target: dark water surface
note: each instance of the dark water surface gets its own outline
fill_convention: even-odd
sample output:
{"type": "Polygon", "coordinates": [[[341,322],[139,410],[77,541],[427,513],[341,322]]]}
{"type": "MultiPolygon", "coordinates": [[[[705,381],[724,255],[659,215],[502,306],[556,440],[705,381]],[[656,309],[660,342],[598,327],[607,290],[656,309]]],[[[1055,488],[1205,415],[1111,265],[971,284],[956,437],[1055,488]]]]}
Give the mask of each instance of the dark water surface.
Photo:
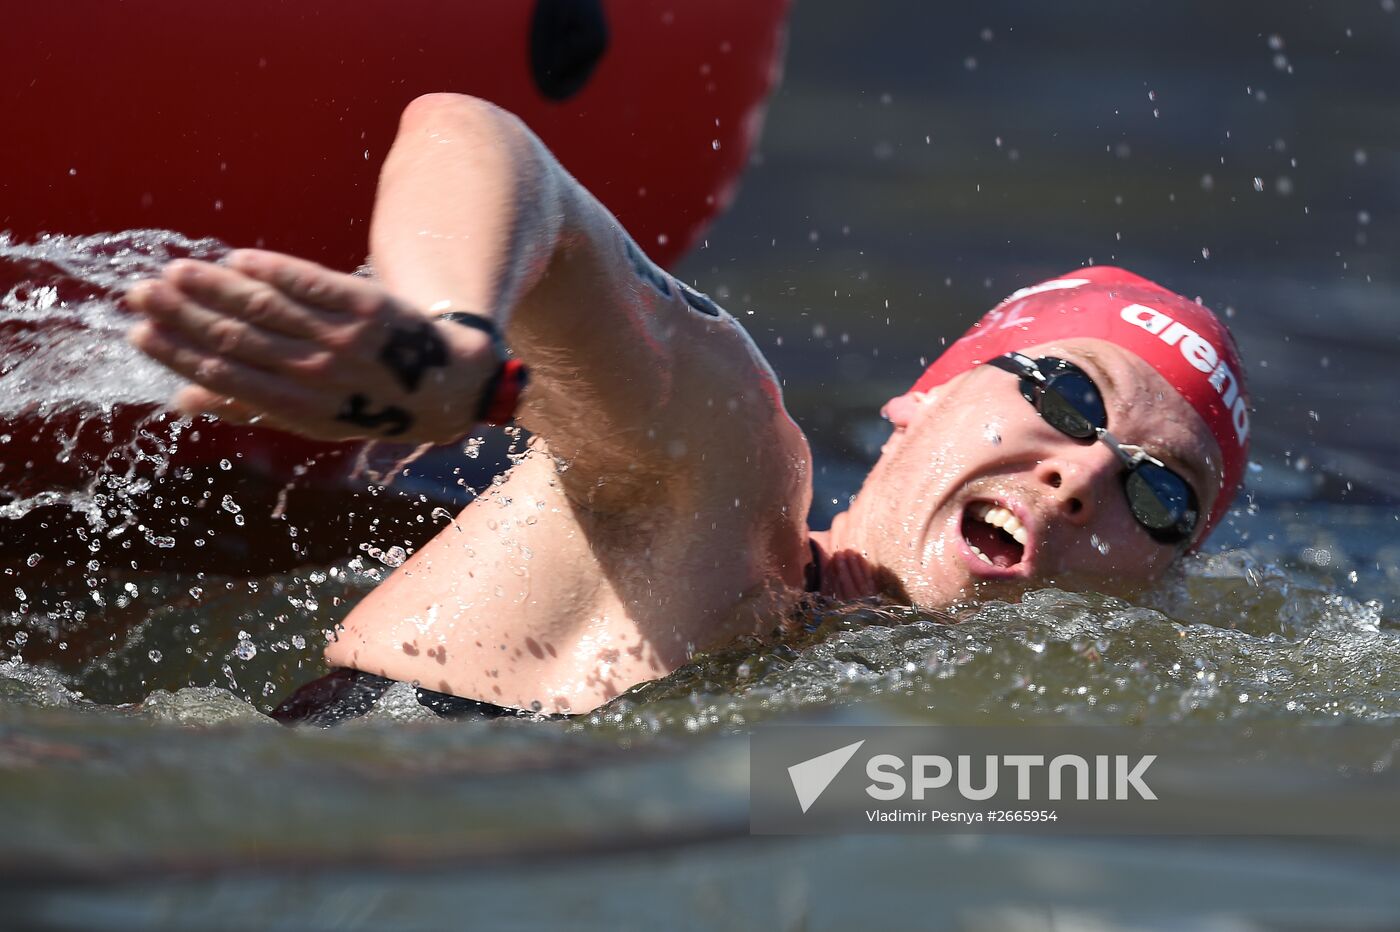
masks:
{"type": "Polygon", "coordinates": [[[680,270],[743,319],[784,380],[790,408],[815,441],[819,468],[814,524],[822,527],[856,489],[883,436],[875,411],[966,325],[1012,289],[1094,260],[1123,264],[1224,311],[1241,342],[1257,403],[1249,496],[1184,575],[1136,603],[1045,590],[1016,605],[966,606],[956,628],[906,610],[861,605],[812,613],[813,632],[780,648],[737,644],[570,724],[437,722],[400,689],[366,720],[330,733],[285,731],[262,714],[278,697],[321,671],[322,633],[435,526],[510,453],[499,435],[451,463],[433,454],[386,490],[370,481],[409,451],[377,450],[336,467],[336,525],[306,489],[267,487],[249,461],[180,463],[178,447],[199,442],[155,408],[176,383],[123,347],[115,290],[169,254],[218,254],[222,246],[151,231],[0,245],[0,445],[61,425],[45,457],[0,473],[0,637],[8,660],[0,668],[0,901],[19,922],[74,928],[586,927],[842,928],[922,923],[961,928],[1392,928],[1400,923],[1400,847],[1343,840],[982,838],[763,840],[747,838],[747,726],[758,721],[997,723],[1393,722],[1400,713],[1400,442],[1392,409],[1400,393],[1400,98],[1400,18],[1390,0],[1332,4],[986,3],[959,9],[890,0],[859,5],[803,0],[794,13],[787,80],[772,104],[762,147],[733,210],[680,270]],[[138,420],[143,431],[96,460],[77,452],[138,420]]]}

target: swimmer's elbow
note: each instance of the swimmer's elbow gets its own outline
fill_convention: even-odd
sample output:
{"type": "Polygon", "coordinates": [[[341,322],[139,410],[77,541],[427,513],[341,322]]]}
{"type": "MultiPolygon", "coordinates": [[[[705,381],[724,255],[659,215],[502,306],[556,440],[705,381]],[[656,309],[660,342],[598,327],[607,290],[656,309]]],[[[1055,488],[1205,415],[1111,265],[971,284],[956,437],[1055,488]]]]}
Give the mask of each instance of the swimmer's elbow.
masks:
{"type": "Polygon", "coordinates": [[[489,132],[501,121],[521,122],[507,111],[483,99],[463,94],[441,92],[421,95],[410,102],[400,116],[399,133],[432,132],[445,126],[460,130],[476,127],[484,133],[489,132]]]}
{"type": "Polygon", "coordinates": [[[399,135],[415,135],[465,145],[468,149],[497,150],[507,158],[470,160],[474,163],[498,166],[515,177],[499,179],[514,188],[517,200],[544,201],[556,215],[560,208],[560,194],[568,177],[561,165],[527,125],[516,115],[484,99],[456,93],[431,93],[416,98],[407,105],[400,118],[399,135]]]}

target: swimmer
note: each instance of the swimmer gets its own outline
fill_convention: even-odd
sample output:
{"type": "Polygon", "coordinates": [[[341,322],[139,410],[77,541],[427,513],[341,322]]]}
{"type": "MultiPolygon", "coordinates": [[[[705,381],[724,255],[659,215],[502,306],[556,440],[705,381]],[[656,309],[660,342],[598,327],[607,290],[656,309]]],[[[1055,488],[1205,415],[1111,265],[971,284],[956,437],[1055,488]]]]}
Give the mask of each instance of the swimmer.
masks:
{"type": "Polygon", "coordinates": [[[851,506],[824,532],[808,530],[812,461],[807,439],[785,410],[777,378],[735,318],[652,264],[621,227],[515,117],[473,98],[435,94],[410,104],[382,171],[369,239],[375,278],[348,276],[275,252],[238,250],[220,265],[181,260],[128,292],[143,320],[129,334],[135,346],[194,382],[173,400],[182,411],[274,426],[312,437],[446,443],[464,438],[479,422],[515,419],[533,434],[527,455],[356,606],[324,654],[336,671],[288,700],[278,717],[324,724],[364,711],[397,680],[417,684],[421,702],[445,714],[581,714],[742,635],[768,635],[810,590],[840,601],[882,596],[932,609],[1051,585],[1125,593],[1157,580],[1219,522],[1241,484],[1248,443],[1248,404],[1239,357],[1227,329],[1208,309],[1121,269],[1087,268],[1013,294],[943,353],[913,387],[883,407],[894,431],[851,506]]]}

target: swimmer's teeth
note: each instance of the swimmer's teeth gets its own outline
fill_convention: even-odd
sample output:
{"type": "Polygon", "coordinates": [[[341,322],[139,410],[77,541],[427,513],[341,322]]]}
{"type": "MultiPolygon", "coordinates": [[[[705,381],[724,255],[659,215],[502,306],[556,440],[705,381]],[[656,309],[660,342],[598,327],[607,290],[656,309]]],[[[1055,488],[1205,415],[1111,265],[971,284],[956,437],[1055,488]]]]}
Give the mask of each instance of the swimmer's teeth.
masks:
{"type": "Polygon", "coordinates": [[[990,565],[994,565],[990,558],[988,557],[979,549],[974,545],[969,544],[970,549],[984,562],[990,565]]]}
{"type": "Polygon", "coordinates": [[[1000,528],[1005,531],[1024,547],[1028,541],[1028,534],[1021,522],[1012,512],[1005,508],[984,503],[977,503],[972,510],[974,517],[987,523],[1000,528]]]}

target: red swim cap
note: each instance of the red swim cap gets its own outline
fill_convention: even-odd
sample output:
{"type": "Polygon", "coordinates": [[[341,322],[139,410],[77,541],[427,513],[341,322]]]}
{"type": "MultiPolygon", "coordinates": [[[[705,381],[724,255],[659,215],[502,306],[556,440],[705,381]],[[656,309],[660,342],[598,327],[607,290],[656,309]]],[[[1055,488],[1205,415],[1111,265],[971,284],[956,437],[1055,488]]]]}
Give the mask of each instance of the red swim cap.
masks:
{"type": "Polygon", "coordinates": [[[1016,292],[987,314],[931,364],[911,390],[924,392],[1000,355],[1060,339],[1076,337],[1100,338],[1128,350],[1152,366],[1201,416],[1221,448],[1224,462],[1216,465],[1222,489],[1197,541],[1202,540],[1224,515],[1242,483],[1248,454],[1249,405],[1239,353],[1230,332],[1212,311],[1141,277],[1116,267],[1088,267],[1016,292]]]}

